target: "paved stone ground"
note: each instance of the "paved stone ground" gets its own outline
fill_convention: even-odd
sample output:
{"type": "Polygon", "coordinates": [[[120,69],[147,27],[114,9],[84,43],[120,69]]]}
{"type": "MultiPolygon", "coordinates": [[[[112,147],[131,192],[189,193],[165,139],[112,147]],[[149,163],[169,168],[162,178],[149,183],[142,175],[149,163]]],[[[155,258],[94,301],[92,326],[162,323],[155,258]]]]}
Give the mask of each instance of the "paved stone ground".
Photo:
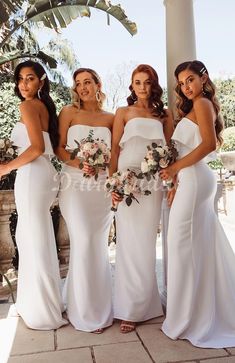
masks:
{"type": "MultiPolygon", "coordinates": [[[[166,337],[160,330],[163,317],[151,320],[142,324],[137,327],[136,331],[128,334],[121,334],[119,331],[119,322],[115,322],[113,326],[105,330],[103,334],[99,335],[77,331],[70,325],[66,326],[54,331],[36,331],[28,329],[20,318],[7,317],[10,303],[0,304],[0,363],[184,363],[188,362],[199,363],[235,363],[235,348],[223,349],[204,349],[193,347],[188,341],[173,341],[166,337]]],[[[228,212],[227,217],[224,213],[219,216],[235,252],[235,188],[227,192],[227,208],[228,212]]],[[[158,252],[157,271],[161,271],[161,247],[158,241],[157,248],[158,252]]],[[[111,262],[114,258],[114,250],[111,248],[111,262]]],[[[158,277],[162,278],[159,272],[158,277]]]]}
{"type": "Polygon", "coordinates": [[[118,321],[101,335],[79,332],[72,328],[71,325],[61,328],[55,331],[35,331],[26,328],[23,322],[20,318],[5,318],[10,305],[6,304],[0,306],[0,344],[1,348],[0,359],[0,363],[152,363],[181,362],[230,363],[235,362],[235,348],[227,349],[202,349],[193,347],[188,341],[173,341],[169,339],[162,333],[160,329],[163,318],[154,319],[138,326],[136,331],[128,334],[120,334],[118,321]]]}

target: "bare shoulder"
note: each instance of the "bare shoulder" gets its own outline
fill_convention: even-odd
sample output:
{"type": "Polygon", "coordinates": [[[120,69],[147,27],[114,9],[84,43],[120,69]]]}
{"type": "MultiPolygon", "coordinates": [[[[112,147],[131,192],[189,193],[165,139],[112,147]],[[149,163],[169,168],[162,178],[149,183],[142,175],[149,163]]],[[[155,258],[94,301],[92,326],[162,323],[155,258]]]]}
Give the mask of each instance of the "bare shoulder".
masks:
{"type": "Polygon", "coordinates": [[[65,120],[70,121],[73,117],[78,111],[78,109],[74,106],[71,104],[72,105],[67,105],[62,108],[59,115],[59,119],[61,119],[65,120]]]}
{"type": "Polygon", "coordinates": [[[69,114],[73,113],[78,112],[78,110],[74,105],[70,104],[65,106],[61,109],[60,114],[69,114]]]}
{"type": "Polygon", "coordinates": [[[115,118],[121,119],[125,122],[127,122],[128,118],[131,118],[129,117],[130,113],[130,107],[128,106],[122,106],[124,107],[119,107],[116,111],[115,118]]]}
{"type": "Polygon", "coordinates": [[[194,101],[193,107],[195,114],[196,120],[199,125],[202,124],[204,124],[205,118],[208,122],[205,124],[208,124],[211,120],[211,124],[215,121],[216,117],[215,111],[212,103],[209,99],[205,98],[200,98],[194,101]]]}
{"type": "Polygon", "coordinates": [[[102,113],[102,118],[106,126],[111,130],[113,126],[114,116],[114,114],[110,112],[104,111],[102,113]]]}
{"type": "Polygon", "coordinates": [[[114,116],[114,114],[110,112],[104,111],[103,113],[104,117],[108,120],[113,120],[114,116]]]}
{"type": "Polygon", "coordinates": [[[209,99],[202,97],[194,101],[194,102],[193,106],[195,111],[206,110],[213,110],[213,106],[212,102],[209,99]]]}
{"type": "Polygon", "coordinates": [[[26,100],[22,101],[19,107],[21,112],[29,112],[33,111],[35,114],[35,110],[39,110],[39,105],[37,101],[33,99],[31,100],[26,100]]]}

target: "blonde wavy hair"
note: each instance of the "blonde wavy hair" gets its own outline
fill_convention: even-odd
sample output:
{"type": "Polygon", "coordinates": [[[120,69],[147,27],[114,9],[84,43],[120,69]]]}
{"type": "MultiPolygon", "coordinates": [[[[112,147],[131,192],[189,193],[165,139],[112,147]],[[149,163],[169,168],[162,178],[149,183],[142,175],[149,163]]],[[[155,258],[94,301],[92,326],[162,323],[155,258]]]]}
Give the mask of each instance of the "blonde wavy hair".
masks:
{"type": "MultiPolygon", "coordinates": [[[[87,68],[79,68],[74,72],[73,77],[73,86],[71,89],[71,101],[74,106],[79,110],[83,108],[83,102],[79,97],[76,91],[76,76],[81,73],[86,72],[90,73],[92,77],[96,84],[102,86],[101,80],[98,74],[93,69],[87,68]]],[[[103,108],[103,104],[105,100],[106,96],[101,90],[99,90],[97,91],[96,96],[97,101],[97,105],[100,110],[103,108]]]]}
{"type": "MultiPolygon", "coordinates": [[[[204,64],[201,61],[196,60],[184,62],[180,64],[176,67],[175,72],[176,81],[178,81],[178,74],[185,70],[190,70],[194,73],[201,77],[205,74],[207,74],[207,79],[203,86],[203,94],[202,92],[203,97],[208,98],[212,103],[216,114],[215,129],[217,140],[219,145],[223,144],[223,139],[221,135],[222,129],[223,131],[224,125],[223,120],[220,114],[220,106],[215,94],[217,89],[209,77],[209,73],[204,64]]],[[[175,88],[176,96],[176,101],[177,117],[178,121],[183,117],[189,113],[193,107],[193,102],[186,97],[181,90],[179,83],[178,82],[175,88]]]]}

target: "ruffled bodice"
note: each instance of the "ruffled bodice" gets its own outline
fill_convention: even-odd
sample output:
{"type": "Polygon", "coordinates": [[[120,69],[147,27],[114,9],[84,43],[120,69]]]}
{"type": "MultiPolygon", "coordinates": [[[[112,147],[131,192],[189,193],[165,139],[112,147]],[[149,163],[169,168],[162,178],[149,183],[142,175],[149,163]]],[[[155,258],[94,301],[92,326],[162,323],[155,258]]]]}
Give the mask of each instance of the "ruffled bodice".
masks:
{"type": "Polygon", "coordinates": [[[125,126],[124,132],[119,144],[121,148],[123,148],[126,142],[127,142],[134,137],[139,137],[144,139],[153,140],[165,141],[162,124],[160,121],[153,119],[149,118],[137,117],[136,117],[130,120],[129,120],[125,126]]]}
{"type": "Polygon", "coordinates": [[[107,127],[99,126],[93,126],[77,124],[72,126],[68,129],[67,138],[67,148],[70,149],[76,148],[77,146],[76,142],[74,140],[78,141],[80,143],[81,139],[86,138],[88,135],[90,130],[93,130],[93,138],[95,139],[100,138],[98,139],[103,139],[106,144],[107,144],[110,149],[111,147],[111,132],[107,127]]]}
{"type": "Polygon", "coordinates": [[[121,148],[118,164],[118,168],[121,170],[125,170],[130,167],[135,168],[139,168],[146,154],[147,150],[147,146],[151,144],[153,141],[160,145],[165,144],[165,139],[163,131],[163,125],[158,119],[139,117],[135,117],[127,122],[124,129],[124,132],[119,144],[121,148]]]}
{"type": "MultiPolygon", "coordinates": [[[[11,141],[18,147],[18,154],[20,154],[26,150],[31,144],[29,138],[25,124],[21,122],[17,122],[14,127],[12,131],[11,137],[11,141]]],[[[51,143],[50,139],[49,134],[48,132],[43,131],[43,135],[45,147],[44,155],[52,155],[54,154],[51,143]]]]}
{"type": "MultiPolygon", "coordinates": [[[[177,147],[179,154],[179,158],[182,158],[193,150],[201,143],[202,139],[200,133],[199,126],[188,118],[184,117],[177,125],[177,126],[172,136],[172,139],[177,142],[177,147]]],[[[214,160],[218,157],[217,156],[216,152],[212,152],[206,156],[203,160],[207,162],[214,160]]]]}

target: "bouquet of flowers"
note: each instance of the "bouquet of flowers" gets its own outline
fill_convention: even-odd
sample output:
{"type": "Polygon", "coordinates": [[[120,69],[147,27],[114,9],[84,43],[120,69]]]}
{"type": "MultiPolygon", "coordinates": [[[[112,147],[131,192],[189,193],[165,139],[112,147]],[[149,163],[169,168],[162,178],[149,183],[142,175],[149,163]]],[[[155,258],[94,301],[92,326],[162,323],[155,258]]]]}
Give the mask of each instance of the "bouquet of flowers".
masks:
{"type": "MultiPolygon", "coordinates": [[[[171,139],[169,146],[165,145],[164,146],[158,145],[154,142],[151,145],[147,146],[147,151],[146,155],[141,163],[141,172],[138,178],[145,177],[149,182],[151,179],[151,177],[155,178],[155,174],[161,170],[165,168],[171,164],[174,163],[178,155],[178,153],[174,143],[171,139]]],[[[172,187],[172,180],[168,180],[167,185],[168,187],[172,187]]]]}
{"type": "Polygon", "coordinates": [[[0,162],[1,164],[6,163],[14,159],[17,155],[16,151],[17,147],[14,145],[12,144],[14,143],[7,138],[3,138],[5,139],[0,139],[0,162]]]}
{"type": "MultiPolygon", "coordinates": [[[[17,157],[17,147],[7,138],[2,138],[4,139],[0,139],[0,164],[5,164],[14,159],[17,157]]],[[[6,175],[3,176],[0,181],[0,190],[4,190],[13,189],[15,180],[16,172],[15,170],[12,170],[10,174],[6,175]]]]}
{"type": "MultiPolygon", "coordinates": [[[[148,190],[142,190],[139,184],[139,179],[135,171],[128,169],[127,170],[127,171],[122,172],[118,171],[108,178],[105,185],[107,192],[111,193],[114,192],[118,194],[125,199],[127,206],[131,205],[133,200],[134,200],[138,203],[139,203],[138,199],[134,196],[140,194],[148,195],[152,193],[148,190]]],[[[110,209],[113,211],[117,211],[117,206],[114,206],[110,209]]]]}
{"type": "MultiPolygon", "coordinates": [[[[94,168],[95,172],[95,180],[97,180],[100,170],[104,170],[108,167],[110,160],[111,156],[111,152],[107,145],[103,139],[96,138],[96,139],[93,138],[94,132],[93,130],[90,130],[88,136],[80,141],[74,140],[78,147],[71,151],[71,157],[72,161],[77,156],[80,161],[79,168],[83,170],[84,162],[88,163],[90,166],[94,168]]],[[[83,176],[89,178],[91,175],[84,173],[83,176]]]]}

